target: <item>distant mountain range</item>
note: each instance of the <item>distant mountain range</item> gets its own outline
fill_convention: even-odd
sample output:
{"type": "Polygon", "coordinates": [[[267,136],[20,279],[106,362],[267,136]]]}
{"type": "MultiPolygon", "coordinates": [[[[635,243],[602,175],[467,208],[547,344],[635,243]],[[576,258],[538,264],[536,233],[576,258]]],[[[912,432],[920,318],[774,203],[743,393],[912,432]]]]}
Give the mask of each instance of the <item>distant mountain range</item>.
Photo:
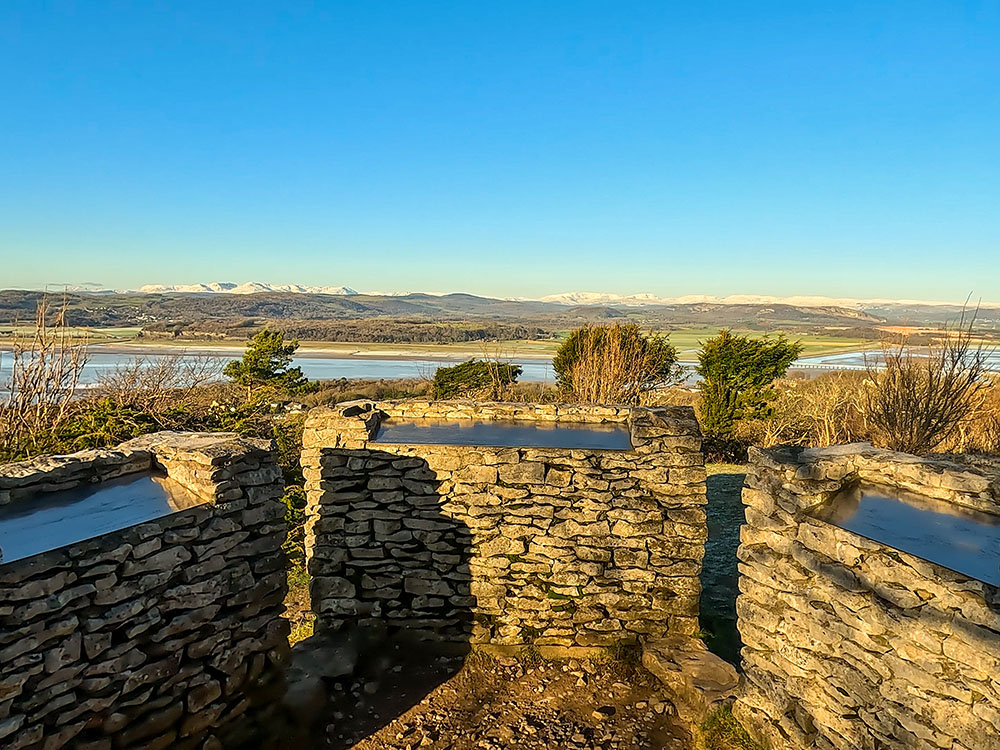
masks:
{"type": "MultiPolygon", "coordinates": [[[[541,297],[540,301],[571,305],[587,305],[664,306],[703,304],[732,305],[787,305],[799,307],[836,307],[865,309],[869,307],[900,306],[935,306],[960,307],[960,303],[935,301],[882,299],[836,298],[821,296],[791,296],[785,297],[762,295],[730,295],[726,296],[688,295],[677,297],[661,297],[649,293],[625,295],[597,292],[569,292],[541,297]]],[[[988,306],[996,307],[999,303],[988,306]]]]}
{"type": "MultiPolygon", "coordinates": [[[[821,296],[804,296],[730,295],[726,296],[688,295],[677,297],[662,297],[648,292],[628,295],[602,292],[579,291],[548,295],[537,298],[504,298],[509,302],[540,302],[568,306],[619,306],[630,307],[706,305],[745,305],[754,306],[783,305],[795,307],[842,308],[866,311],[881,315],[887,310],[939,308],[960,309],[963,305],[953,302],[895,299],[836,298],[821,296]]],[[[61,287],[60,291],[88,294],[120,294],[132,292],[147,294],[307,294],[379,297],[407,297],[417,295],[436,297],[450,296],[444,293],[426,292],[360,292],[348,286],[314,286],[294,284],[275,284],[260,282],[210,282],[185,285],[144,285],[135,290],[113,290],[91,283],[61,287]]],[[[1000,308],[1000,303],[982,303],[983,308],[1000,308]]]]}
{"type": "MultiPolygon", "coordinates": [[[[840,335],[868,337],[878,325],[935,325],[954,322],[960,315],[961,304],[866,300],[838,300],[821,297],[782,298],[744,295],[719,298],[701,295],[676,298],[582,292],[554,295],[541,299],[496,299],[467,294],[412,294],[360,293],[348,287],[220,283],[177,286],[148,286],[132,291],[103,290],[91,285],[78,290],[49,287],[48,291],[0,290],[0,325],[33,319],[39,300],[58,292],[68,307],[68,319],[73,325],[99,327],[142,327],[149,335],[243,337],[265,325],[281,323],[285,332],[303,339],[335,341],[401,341],[406,334],[419,341],[468,340],[467,336],[530,338],[550,336],[583,324],[619,320],[663,330],[679,326],[728,327],[766,331],[843,331],[840,335]]],[[[983,305],[976,322],[984,330],[1000,330],[1000,306],[983,305]]]]}
{"type": "Polygon", "coordinates": [[[357,291],[345,286],[306,286],[295,284],[270,284],[258,282],[247,282],[239,284],[228,282],[212,282],[187,285],[144,285],[135,290],[141,293],[153,293],[157,294],[174,293],[215,294],[219,293],[232,294],[279,293],[347,295],[358,295],[357,291]]]}

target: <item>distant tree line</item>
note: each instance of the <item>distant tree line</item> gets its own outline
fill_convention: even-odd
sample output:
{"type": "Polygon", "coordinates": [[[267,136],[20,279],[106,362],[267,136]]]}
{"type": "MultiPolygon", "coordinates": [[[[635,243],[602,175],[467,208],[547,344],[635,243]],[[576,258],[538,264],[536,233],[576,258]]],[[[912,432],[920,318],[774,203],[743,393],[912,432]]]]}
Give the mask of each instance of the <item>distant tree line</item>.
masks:
{"type": "Polygon", "coordinates": [[[364,343],[454,343],[484,341],[537,340],[550,339],[556,335],[554,331],[539,327],[505,323],[441,323],[388,320],[310,321],[262,321],[250,319],[231,321],[206,321],[152,324],[144,327],[144,334],[151,337],[220,338],[247,338],[264,329],[281,332],[285,336],[301,340],[364,343]]]}

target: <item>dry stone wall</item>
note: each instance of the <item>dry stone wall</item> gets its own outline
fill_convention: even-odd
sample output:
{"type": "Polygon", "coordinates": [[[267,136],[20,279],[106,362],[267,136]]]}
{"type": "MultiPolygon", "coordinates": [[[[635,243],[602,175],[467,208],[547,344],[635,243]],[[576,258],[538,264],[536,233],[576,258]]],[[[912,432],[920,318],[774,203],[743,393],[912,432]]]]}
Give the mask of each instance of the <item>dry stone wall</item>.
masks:
{"type": "Polygon", "coordinates": [[[498,644],[552,646],[604,646],[671,634],[693,634],[697,629],[699,579],[705,539],[705,477],[699,429],[690,407],[650,409],[588,406],[402,401],[377,403],[359,402],[311,412],[305,428],[303,461],[308,497],[307,545],[312,583],[312,601],[319,630],[369,625],[428,637],[498,644]],[[394,417],[569,422],[618,422],[630,428],[633,447],[628,451],[389,444],[370,441],[381,420],[394,417]]]}
{"type": "Polygon", "coordinates": [[[745,726],[774,748],[861,750],[896,748],[995,750],[1000,747],[1000,590],[811,517],[848,483],[887,485],[1000,517],[1000,476],[995,469],[960,465],[877,450],[866,444],[796,451],[791,449],[753,450],[744,498],[747,522],[741,533],[739,614],[745,685],[734,710],[745,726]]]}
{"type": "Polygon", "coordinates": [[[254,737],[283,689],[283,668],[287,655],[287,622],[281,617],[286,584],[281,474],[268,443],[227,434],[204,435],[160,433],[108,450],[96,450],[0,467],[0,498],[27,505],[40,492],[73,487],[151,468],[162,469],[206,502],[162,518],[0,566],[0,744],[4,749],[69,747],[102,750],[114,748],[211,748],[240,746],[242,739],[254,737]]]}

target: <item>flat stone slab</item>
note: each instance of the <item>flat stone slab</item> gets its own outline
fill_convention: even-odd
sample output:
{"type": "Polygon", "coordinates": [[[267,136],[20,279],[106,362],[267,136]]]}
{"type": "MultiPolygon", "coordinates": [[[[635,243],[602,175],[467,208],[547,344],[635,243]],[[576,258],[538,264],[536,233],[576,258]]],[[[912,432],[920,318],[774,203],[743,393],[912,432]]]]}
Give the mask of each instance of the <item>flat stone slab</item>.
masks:
{"type": "Polygon", "coordinates": [[[314,635],[296,644],[292,650],[292,670],[302,673],[328,679],[333,679],[352,675],[358,666],[359,656],[359,647],[355,637],[349,634],[341,637],[331,634],[329,635],[314,635]]]}
{"type": "Polygon", "coordinates": [[[0,508],[0,563],[8,563],[169,515],[205,502],[175,481],[148,473],[137,473],[106,481],[54,492],[41,492],[35,496],[0,508]]]}
{"type": "Polygon", "coordinates": [[[631,437],[628,429],[620,424],[604,423],[533,422],[510,420],[389,419],[382,422],[372,442],[398,444],[457,445],[492,447],[527,447],[626,451],[632,449],[631,437]]]}
{"type": "Polygon", "coordinates": [[[840,492],[815,517],[843,529],[918,557],[993,586],[1000,586],[1000,517],[957,507],[950,503],[899,490],[871,487],[851,487],[840,492]]]}
{"type": "Polygon", "coordinates": [[[685,636],[674,636],[647,643],[643,646],[642,665],[662,681],[672,695],[678,717],[693,727],[699,727],[709,715],[726,703],[735,699],[739,676],[733,666],[708,650],[701,640],[685,636]]]}

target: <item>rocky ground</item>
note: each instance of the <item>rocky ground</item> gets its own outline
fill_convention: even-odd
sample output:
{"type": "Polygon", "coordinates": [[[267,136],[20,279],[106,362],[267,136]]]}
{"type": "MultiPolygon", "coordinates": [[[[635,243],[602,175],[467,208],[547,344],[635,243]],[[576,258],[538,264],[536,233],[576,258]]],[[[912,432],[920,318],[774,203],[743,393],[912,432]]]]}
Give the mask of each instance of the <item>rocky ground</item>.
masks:
{"type": "Polygon", "coordinates": [[[452,654],[429,655],[412,649],[391,654],[399,660],[379,681],[363,678],[335,684],[331,725],[327,727],[326,747],[335,750],[411,750],[420,749],[477,750],[575,748],[582,750],[680,749],[689,747],[689,739],[680,727],[660,682],[632,660],[604,659],[543,661],[539,659],[452,654]]]}

